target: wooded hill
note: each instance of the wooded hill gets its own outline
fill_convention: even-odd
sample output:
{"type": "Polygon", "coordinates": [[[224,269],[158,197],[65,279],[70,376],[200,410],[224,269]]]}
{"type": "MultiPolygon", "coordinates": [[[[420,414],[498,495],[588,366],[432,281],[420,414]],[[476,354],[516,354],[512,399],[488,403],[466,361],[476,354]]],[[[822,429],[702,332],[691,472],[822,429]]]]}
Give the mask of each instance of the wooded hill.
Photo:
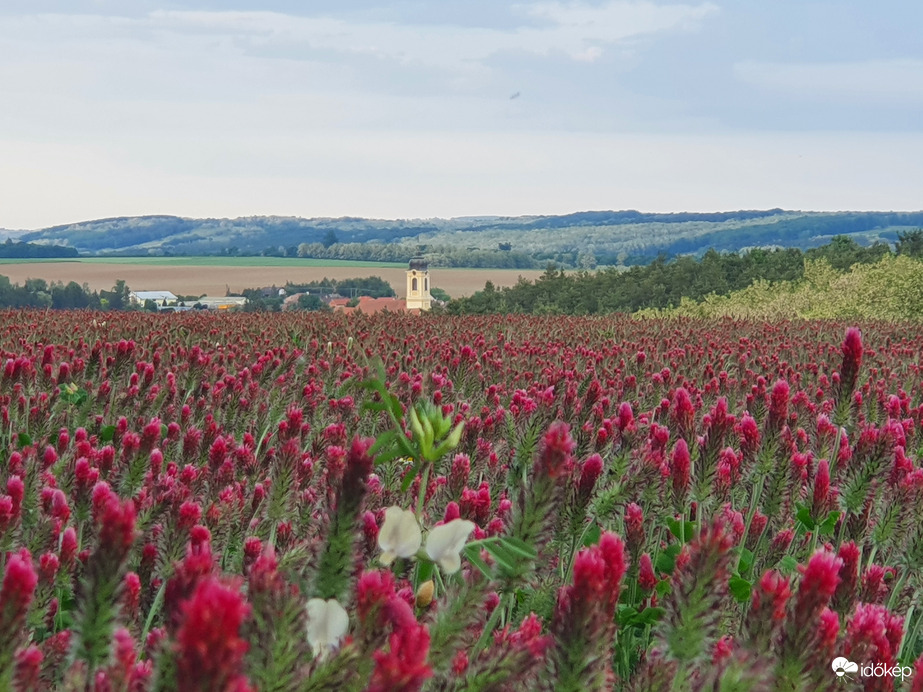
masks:
{"type": "Polygon", "coordinates": [[[245,217],[234,219],[196,219],[167,216],[120,217],[57,226],[23,234],[18,240],[72,247],[82,254],[105,255],[252,255],[291,256],[356,260],[403,261],[416,254],[425,253],[433,266],[543,267],[551,260],[561,267],[592,268],[599,265],[635,265],[648,263],[658,256],[701,255],[708,249],[735,251],[757,247],[793,247],[805,250],[825,244],[836,235],[848,235],[864,246],[876,241],[895,242],[899,232],[923,226],[923,212],[807,212],[773,209],[762,211],[658,214],[633,211],[592,211],[558,216],[470,217],[447,219],[386,220],[354,218],[245,217]]]}

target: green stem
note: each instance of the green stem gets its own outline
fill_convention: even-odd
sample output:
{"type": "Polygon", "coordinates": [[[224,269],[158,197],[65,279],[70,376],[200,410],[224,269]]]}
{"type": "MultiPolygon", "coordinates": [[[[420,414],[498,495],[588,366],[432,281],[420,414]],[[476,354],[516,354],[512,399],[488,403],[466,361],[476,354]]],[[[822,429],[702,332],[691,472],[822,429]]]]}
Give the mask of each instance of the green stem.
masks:
{"type": "MultiPolygon", "coordinates": [[[[494,609],[479,638],[473,648],[470,656],[470,660],[475,660],[479,653],[487,644],[491,634],[495,628],[505,607],[501,601],[494,609]]],[[[507,600],[514,594],[504,594],[502,598],[507,600]]]]}
{"type": "Polygon", "coordinates": [[[153,621],[162,606],[164,599],[167,580],[165,578],[159,588],[147,617],[139,640],[143,645],[147,640],[147,636],[152,627],[153,621]]]}
{"type": "Polygon", "coordinates": [[[438,588],[438,590],[434,598],[438,598],[442,594],[446,593],[446,588],[442,579],[441,570],[435,568],[434,572],[435,582],[438,588]]]}
{"type": "MultiPolygon", "coordinates": [[[[901,642],[896,658],[900,662],[903,652],[914,643],[923,617],[918,617],[914,623],[911,631],[910,624],[912,622],[915,610],[915,604],[909,608],[905,621],[906,625],[905,634],[901,642]]],[[[909,651],[914,651],[916,648],[910,648],[909,651]]]]}
{"type": "Polygon", "coordinates": [[[809,551],[808,556],[813,556],[815,551],[817,547],[818,537],[818,528],[819,527],[815,526],[811,533],[811,542],[809,551]]]}
{"type": "Polygon", "coordinates": [[[688,676],[684,671],[682,666],[679,666],[673,678],[670,688],[671,692],[681,692],[688,689],[687,684],[688,676]]]}
{"type": "Polygon", "coordinates": [[[831,478],[834,478],[841,440],[843,430],[843,426],[838,424],[837,427],[837,433],[833,449],[830,456],[829,467],[829,474],[831,478]]]}
{"type": "Polygon", "coordinates": [[[887,606],[889,610],[893,610],[897,600],[906,582],[909,575],[909,572],[905,569],[902,573],[897,582],[889,598],[887,606]]]}
{"type": "Polygon", "coordinates": [[[842,545],[845,537],[846,528],[848,517],[848,512],[844,511],[840,519],[840,525],[837,536],[837,546],[842,545]]]}
{"type": "Polygon", "coordinates": [[[430,464],[426,462],[422,474],[418,494],[416,510],[416,515],[419,523],[423,526],[423,509],[428,485],[428,481],[430,470],[430,464]]]}
{"type": "Polygon", "coordinates": [[[749,534],[752,521],[757,509],[757,505],[761,497],[763,489],[765,477],[765,474],[761,473],[758,479],[752,495],[751,496],[750,506],[748,510],[745,529],[742,539],[742,541],[746,541],[746,538],[749,534]]]}

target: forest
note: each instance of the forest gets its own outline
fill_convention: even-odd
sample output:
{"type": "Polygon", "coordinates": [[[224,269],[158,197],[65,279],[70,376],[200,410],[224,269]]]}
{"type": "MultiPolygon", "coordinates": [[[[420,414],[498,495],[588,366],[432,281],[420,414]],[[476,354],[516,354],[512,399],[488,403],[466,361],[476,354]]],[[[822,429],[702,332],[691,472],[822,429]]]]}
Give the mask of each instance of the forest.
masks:
{"type": "Polygon", "coordinates": [[[702,256],[709,248],[732,253],[759,247],[795,247],[805,251],[828,243],[836,235],[847,235],[862,245],[896,242],[898,234],[923,226],[923,212],[807,212],[773,209],[761,211],[662,214],[633,211],[594,211],[555,216],[477,217],[390,220],[351,218],[248,217],[233,219],[193,219],[169,216],[119,217],[53,227],[23,234],[20,239],[33,243],[66,247],[88,256],[178,256],[201,255],[295,257],[327,259],[404,262],[414,255],[424,254],[432,267],[513,268],[542,268],[552,261],[560,268],[592,269],[598,267],[647,265],[661,255],[671,258],[684,255],[702,256]]]}

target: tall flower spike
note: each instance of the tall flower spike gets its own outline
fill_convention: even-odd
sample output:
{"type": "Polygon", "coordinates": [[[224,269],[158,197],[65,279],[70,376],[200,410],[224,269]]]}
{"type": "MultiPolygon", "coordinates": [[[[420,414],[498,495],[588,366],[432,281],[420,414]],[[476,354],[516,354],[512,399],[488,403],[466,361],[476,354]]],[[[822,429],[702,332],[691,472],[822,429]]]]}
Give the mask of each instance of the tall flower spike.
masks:
{"type": "Polygon", "coordinates": [[[856,386],[863,355],[863,346],[861,333],[857,327],[849,327],[841,347],[842,359],[840,370],[840,378],[838,396],[838,403],[848,400],[856,386]]]}
{"type": "Polygon", "coordinates": [[[609,689],[612,683],[611,652],[615,635],[615,617],[623,575],[626,567],[623,542],[614,534],[607,532],[602,534],[598,545],[580,550],[575,557],[572,576],[573,584],[560,588],[551,629],[554,639],[550,662],[555,675],[556,689],[570,690],[585,689],[609,689]]]}
{"type": "Polygon", "coordinates": [[[199,583],[191,598],[183,607],[184,618],[177,635],[177,689],[181,692],[198,692],[202,690],[230,690],[241,689],[246,681],[241,671],[248,644],[240,635],[240,628],[250,612],[250,607],[234,585],[223,585],[217,578],[211,577],[199,583]]]}
{"type": "Polygon", "coordinates": [[[553,479],[568,471],[573,461],[571,456],[576,448],[576,444],[570,434],[570,427],[565,423],[559,421],[551,424],[543,437],[538,458],[535,465],[535,474],[553,479]]]}
{"type": "Polygon", "coordinates": [[[796,597],[792,602],[779,649],[779,664],[776,671],[785,677],[779,681],[783,685],[789,685],[800,672],[810,666],[810,658],[820,645],[819,639],[821,632],[818,627],[821,617],[830,602],[840,581],[839,572],[843,561],[833,553],[818,549],[810,559],[806,567],[800,568],[803,573],[796,597]]]}
{"type": "MultiPolygon", "coordinates": [[[[523,542],[540,553],[553,536],[553,524],[560,508],[573,466],[572,454],[576,447],[576,443],[571,436],[569,425],[557,420],[550,425],[542,438],[532,469],[531,483],[522,483],[514,506],[509,532],[510,536],[523,542]]],[[[525,561],[513,570],[501,569],[503,579],[519,579],[534,567],[533,561],[525,561]]]]}
{"type": "Polygon", "coordinates": [[[852,540],[841,545],[838,552],[838,557],[843,561],[839,573],[840,582],[834,594],[833,601],[833,607],[840,614],[845,616],[852,611],[858,592],[859,573],[861,553],[858,547],[852,540]]]}
{"type": "Polygon", "coordinates": [[[643,511],[640,506],[633,502],[627,505],[624,519],[626,542],[629,551],[634,558],[641,552],[644,543],[645,535],[643,520],[643,511]]]}
{"type": "Polygon", "coordinates": [[[403,558],[409,558],[416,554],[422,543],[422,533],[416,518],[412,510],[404,510],[397,506],[393,506],[385,509],[385,520],[378,535],[378,544],[383,552],[379,559],[382,564],[389,565],[398,557],[403,558]]]}
{"type": "Polygon", "coordinates": [[[390,692],[399,690],[403,692],[416,692],[421,689],[425,681],[432,676],[432,671],[427,662],[430,642],[430,635],[426,625],[413,622],[398,628],[389,637],[389,651],[386,653],[380,650],[374,652],[375,668],[366,692],[390,692]]]}
{"type": "Polygon", "coordinates": [[[675,391],[670,412],[672,421],[677,430],[678,435],[682,438],[686,438],[693,433],[694,429],[695,408],[688,391],[683,387],[679,387],[675,391]]]}
{"type": "Polygon", "coordinates": [[[426,551],[428,556],[439,565],[442,570],[448,574],[452,574],[458,571],[461,565],[460,558],[460,553],[476,524],[470,521],[457,519],[445,524],[435,527],[429,532],[426,542],[426,551]]]}
{"type": "Polygon", "coordinates": [[[786,617],[786,610],[791,593],[789,580],[777,572],[768,570],[753,587],[751,605],[745,623],[746,640],[751,649],[756,652],[772,650],[773,643],[786,617]]]}
{"type": "Polygon", "coordinates": [[[895,662],[903,628],[896,628],[900,633],[895,641],[888,637],[889,625],[892,619],[896,619],[902,625],[902,619],[893,615],[885,607],[871,604],[859,604],[848,624],[847,628],[844,654],[850,657],[850,660],[876,662],[890,668],[895,662]]]}
{"type": "Polygon", "coordinates": [[[320,558],[313,595],[323,598],[342,598],[350,587],[359,539],[360,515],[367,490],[367,481],[375,462],[369,451],[374,440],[356,437],[353,440],[346,457],[344,471],[339,482],[335,482],[336,490],[326,534],[327,541],[320,558]]]}
{"type": "Polygon", "coordinates": [[[0,592],[0,683],[9,684],[8,674],[12,669],[12,664],[16,648],[25,633],[25,622],[28,609],[33,597],[38,580],[38,576],[32,565],[31,555],[24,549],[18,553],[13,553],[8,559],[0,592]]]}
{"type": "Polygon", "coordinates": [[[84,580],[78,593],[78,615],[74,628],[76,639],[74,653],[78,659],[84,661],[91,673],[109,657],[119,603],[111,597],[121,586],[124,565],[135,539],[135,506],[131,500],[122,501],[112,492],[102,501],[98,522],[100,526],[98,544],[87,562],[84,580]]]}
{"type": "Polygon", "coordinates": [[[769,399],[769,410],[767,418],[767,431],[775,433],[780,431],[787,422],[790,392],[790,387],[788,382],[784,379],[779,379],[773,386],[769,399]]]}
{"type": "Polygon", "coordinates": [[[688,546],[687,558],[681,563],[678,559],[670,595],[662,602],[666,612],[656,629],[657,649],[682,664],[695,665],[704,661],[720,636],[719,625],[722,601],[726,596],[726,582],[730,574],[732,539],[720,521],[706,524],[688,546]]]}

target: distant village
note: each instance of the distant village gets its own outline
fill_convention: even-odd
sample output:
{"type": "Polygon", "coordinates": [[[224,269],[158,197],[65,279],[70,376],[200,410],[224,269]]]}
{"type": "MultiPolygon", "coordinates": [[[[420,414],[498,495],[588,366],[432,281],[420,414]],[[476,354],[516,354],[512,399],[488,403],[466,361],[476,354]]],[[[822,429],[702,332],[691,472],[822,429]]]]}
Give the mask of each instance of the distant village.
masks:
{"type": "MultiPolygon", "coordinates": [[[[410,260],[406,276],[406,298],[392,297],[375,297],[362,295],[344,296],[333,291],[303,292],[289,294],[285,289],[274,286],[257,289],[263,298],[283,298],[282,309],[302,309],[303,297],[310,295],[332,310],[345,313],[360,312],[367,314],[387,311],[416,313],[431,310],[434,300],[431,294],[430,274],[425,258],[416,257],[410,260]]],[[[192,300],[185,300],[168,290],[130,290],[129,299],[132,306],[158,312],[179,312],[191,310],[211,310],[224,311],[245,309],[250,299],[245,296],[205,296],[192,300]]]]}

